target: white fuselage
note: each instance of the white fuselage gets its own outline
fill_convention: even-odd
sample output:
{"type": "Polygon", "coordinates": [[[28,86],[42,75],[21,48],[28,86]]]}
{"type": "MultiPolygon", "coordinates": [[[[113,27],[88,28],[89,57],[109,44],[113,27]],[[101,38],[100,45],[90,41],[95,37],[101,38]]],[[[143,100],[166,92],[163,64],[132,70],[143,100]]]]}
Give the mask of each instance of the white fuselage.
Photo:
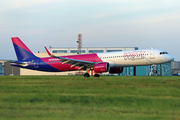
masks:
{"type": "Polygon", "coordinates": [[[118,67],[135,66],[149,65],[156,64],[160,64],[169,62],[173,60],[174,58],[174,57],[163,50],[155,49],[147,49],[145,50],[140,50],[128,51],[116,52],[102,53],[98,53],[98,55],[103,62],[109,62],[111,67],[118,67]]]}

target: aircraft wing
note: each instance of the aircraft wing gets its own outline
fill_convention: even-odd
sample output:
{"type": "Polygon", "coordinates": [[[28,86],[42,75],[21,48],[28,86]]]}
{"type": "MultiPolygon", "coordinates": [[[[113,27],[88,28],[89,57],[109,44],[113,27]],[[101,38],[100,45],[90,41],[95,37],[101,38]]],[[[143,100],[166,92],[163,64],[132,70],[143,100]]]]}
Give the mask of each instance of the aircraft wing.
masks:
{"type": "Polygon", "coordinates": [[[92,67],[95,63],[96,62],[85,61],[74,59],[67,58],[56,56],[50,53],[48,49],[45,47],[46,51],[47,51],[48,55],[54,58],[60,59],[61,62],[62,60],[62,64],[65,64],[66,63],[71,65],[71,67],[78,66],[80,70],[81,69],[88,68],[92,67]]]}

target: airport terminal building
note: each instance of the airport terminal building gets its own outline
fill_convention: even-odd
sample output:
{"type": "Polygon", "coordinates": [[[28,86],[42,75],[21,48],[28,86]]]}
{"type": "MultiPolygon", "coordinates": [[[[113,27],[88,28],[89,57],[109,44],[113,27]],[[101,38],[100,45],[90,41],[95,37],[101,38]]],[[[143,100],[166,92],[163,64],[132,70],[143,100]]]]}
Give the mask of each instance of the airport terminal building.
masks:
{"type": "Polygon", "coordinates": [[[2,63],[0,63],[0,75],[4,75],[4,67],[2,63]]]}
{"type": "MultiPolygon", "coordinates": [[[[81,51],[82,54],[94,53],[98,53],[111,52],[123,51],[134,50],[138,50],[138,47],[85,47],[87,48],[82,48],[81,51]]],[[[73,53],[77,54],[78,52],[77,48],[60,48],[50,47],[51,54],[52,53],[65,53],[63,54],[68,53],[73,53]]]]}
{"type": "MultiPolygon", "coordinates": [[[[43,72],[39,71],[31,70],[20,68],[13,67],[9,65],[10,61],[3,62],[3,64],[0,60],[0,75],[22,75],[75,75],[79,72],[77,71],[58,72],[43,72]]],[[[137,66],[135,67],[124,67],[123,73],[119,74],[115,74],[117,75],[124,76],[144,76],[153,75],[153,70],[152,66],[137,66]]],[[[138,50],[138,47],[84,47],[86,48],[82,48],[80,53],[82,54],[99,53],[110,52],[121,51],[138,50]]],[[[49,49],[51,52],[52,53],[57,56],[74,55],[78,54],[79,52],[77,48],[66,48],[50,47],[49,49]]],[[[157,75],[162,76],[171,76],[171,63],[167,63],[163,64],[160,64],[155,66],[157,73],[157,75]]],[[[49,57],[47,53],[45,52],[36,52],[38,53],[33,53],[38,57],[49,57]]],[[[106,73],[101,74],[104,75],[110,75],[112,74],[106,73]]],[[[93,75],[93,71],[90,71],[90,75],[93,75]]]]}

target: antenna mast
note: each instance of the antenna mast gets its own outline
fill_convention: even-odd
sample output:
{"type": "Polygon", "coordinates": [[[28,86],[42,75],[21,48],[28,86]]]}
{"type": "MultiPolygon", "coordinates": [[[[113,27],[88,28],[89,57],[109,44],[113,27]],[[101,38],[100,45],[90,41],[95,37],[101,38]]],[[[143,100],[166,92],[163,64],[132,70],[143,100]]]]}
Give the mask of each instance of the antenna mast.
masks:
{"type": "Polygon", "coordinates": [[[82,34],[78,34],[78,42],[77,40],[78,46],[77,45],[78,50],[78,54],[81,54],[82,44],[82,34]]]}

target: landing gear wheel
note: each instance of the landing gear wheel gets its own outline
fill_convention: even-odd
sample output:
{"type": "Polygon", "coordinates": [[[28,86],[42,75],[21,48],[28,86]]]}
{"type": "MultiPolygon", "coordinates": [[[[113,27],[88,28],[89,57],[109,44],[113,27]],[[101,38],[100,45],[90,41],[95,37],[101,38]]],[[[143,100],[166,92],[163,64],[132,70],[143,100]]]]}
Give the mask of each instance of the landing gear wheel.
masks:
{"type": "Polygon", "coordinates": [[[94,77],[100,77],[100,75],[98,74],[94,74],[94,77]]]}
{"type": "Polygon", "coordinates": [[[86,74],[85,72],[84,77],[90,77],[90,76],[87,72],[86,74]]]}

